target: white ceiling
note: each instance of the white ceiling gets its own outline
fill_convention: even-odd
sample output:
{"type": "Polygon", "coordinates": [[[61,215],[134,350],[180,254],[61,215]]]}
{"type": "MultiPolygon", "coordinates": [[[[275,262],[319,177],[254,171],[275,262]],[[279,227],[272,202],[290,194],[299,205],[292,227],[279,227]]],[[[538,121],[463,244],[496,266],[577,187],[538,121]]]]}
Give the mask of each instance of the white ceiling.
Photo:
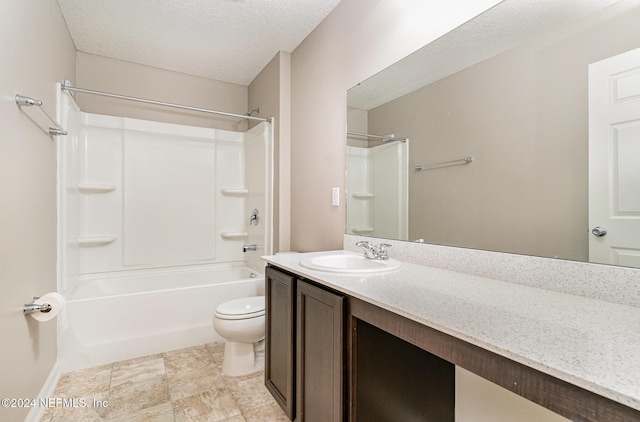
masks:
{"type": "Polygon", "coordinates": [[[247,86],[279,51],[292,52],[317,25],[333,10],[340,0],[58,0],[61,9],[76,47],[79,51],[247,86]]]}

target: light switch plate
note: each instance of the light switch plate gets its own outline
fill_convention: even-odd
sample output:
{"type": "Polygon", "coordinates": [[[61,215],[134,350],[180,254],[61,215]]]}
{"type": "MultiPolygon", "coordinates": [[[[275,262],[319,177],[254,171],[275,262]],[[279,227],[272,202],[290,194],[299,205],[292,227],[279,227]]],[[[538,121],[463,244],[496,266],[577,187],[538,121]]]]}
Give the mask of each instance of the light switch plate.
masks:
{"type": "Polygon", "coordinates": [[[339,194],[340,196],[340,191],[339,187],[335,187],[333,188],[332,189],[332,206],[334,206],[336,207],[340,205],[340,201],[339,194]]]}

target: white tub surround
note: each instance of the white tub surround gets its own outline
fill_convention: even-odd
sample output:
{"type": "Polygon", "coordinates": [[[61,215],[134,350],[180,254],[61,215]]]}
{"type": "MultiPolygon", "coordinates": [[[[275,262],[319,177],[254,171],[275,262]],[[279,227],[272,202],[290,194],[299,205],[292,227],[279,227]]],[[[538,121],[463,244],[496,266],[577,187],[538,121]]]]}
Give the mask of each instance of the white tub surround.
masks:
{"type": "Polygon", "coordinates": [[[402,239],[408,239],[408,159],[409,141],[405,140],[369,147],[347,146],[347,174],[346,187],[349,206],[347,210],[347,232],[355,235],[384,237],[402,239]]]}
{"type": "Polygon", "coordinates": [[[75,284],[81,275],[140,269],[244,261],[254,255],[254,264],[259,264],[259,256],[271,251],[271,196],[272,170],[271,125],[263,122],[247,132],[238,132],[84,113],[79,110],[66,91],[60,94],[61,121],[68,129],[70,135],[59,138],[60,259],[61,263],[60,290],[63,294],[75,284]],[[248,224],[253,209],[259,210],[259,225],[248,224]],[[243,244],[257,244],[256,253],[243,253],[243,244]]]}
{"type": "Polygon", "coordinates": [[[59,259],[59,291],[68,301],[68,324],[59,326],[59,360],[64,371],[220,340],[212,328],[212,318],[216,306],[224,301],[263,294],[261,276],[250,277],[249,272],[261,273],[260,255],[272,252],[272,124],[262,123],[245,132],[240,132],[83,113],[66,91],[59,93],[59,119],[70,135],[58,137],[59,259]],[[253,209],[259,212],[259,224],[249,224],[253,209]],[[246,253],[244,245],[256,245],[246,253]]]}
{"type": "Polygon", "coordinates": [[[327,252],[296,255],[280,255],[263,257],[267,262],[311,280],[473,345],[637,410],[640,410],[640,308],[503,281],[404,262],[400,270],[372,275],[346,275],[310,270],[300,266],[299,260],[327,252]]]}

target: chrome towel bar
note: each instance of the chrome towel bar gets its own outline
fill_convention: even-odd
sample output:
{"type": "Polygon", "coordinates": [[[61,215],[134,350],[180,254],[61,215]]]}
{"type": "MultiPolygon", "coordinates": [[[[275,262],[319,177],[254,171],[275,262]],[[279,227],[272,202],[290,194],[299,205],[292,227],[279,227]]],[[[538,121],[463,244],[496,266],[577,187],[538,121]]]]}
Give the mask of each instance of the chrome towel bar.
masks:
{"type": "Polygon", "coordinates": [[[434,169],[451,166],[466,164],[473,162],[473,157],[469,156],[459,159],[429,164],[423,165],[415,165],[415,171],[418,171],[434,169]]]}
{"type": "Polygon", "coordinates": [[[67,135],[67,131],[64,130],[60,125],[48,112],[40,100],[36,100],[32,98],[16,94],[15,97],[15,101],[18,107],[31,106],[35,106],[39,107],[48,118],[56,127],[49,127],[48,130],[49,135],[56,136],[67,135]]]}

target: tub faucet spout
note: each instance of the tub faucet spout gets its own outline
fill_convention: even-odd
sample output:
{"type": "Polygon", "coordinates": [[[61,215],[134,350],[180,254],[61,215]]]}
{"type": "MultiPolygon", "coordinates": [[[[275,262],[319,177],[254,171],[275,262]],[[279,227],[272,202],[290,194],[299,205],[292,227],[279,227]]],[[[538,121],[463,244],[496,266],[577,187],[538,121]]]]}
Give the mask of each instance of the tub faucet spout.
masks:
{"type": "Polygon", "coordinates": [[[250,245],[243,245],[243,252],[251,251],[255,251],[257,250],[257,246],[254,244],[250,245]]]}

